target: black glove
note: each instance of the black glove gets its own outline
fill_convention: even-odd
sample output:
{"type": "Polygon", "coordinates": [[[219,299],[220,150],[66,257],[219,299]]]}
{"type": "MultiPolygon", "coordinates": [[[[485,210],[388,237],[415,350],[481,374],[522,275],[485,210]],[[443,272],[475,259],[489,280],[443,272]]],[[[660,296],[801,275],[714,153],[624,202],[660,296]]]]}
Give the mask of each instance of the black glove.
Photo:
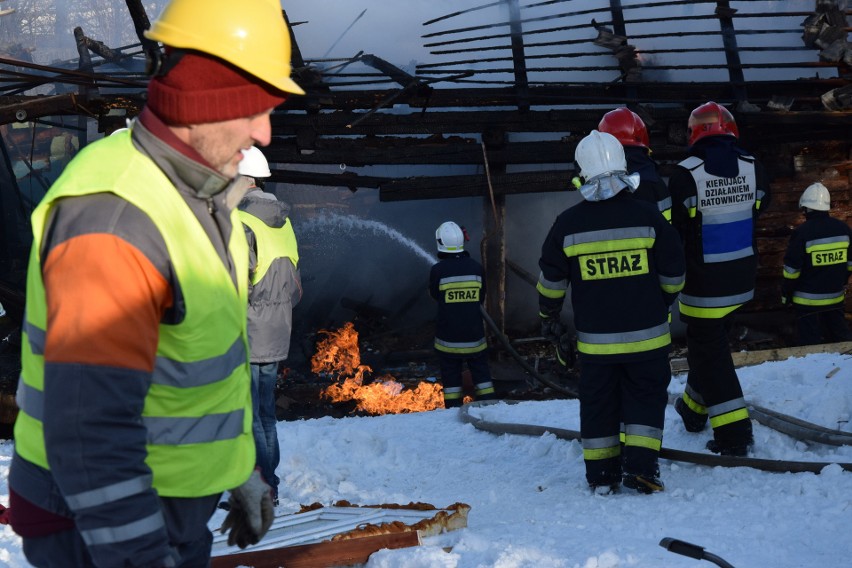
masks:
{"type": "Polygon", "coordinates": [[[232,547],[235,543],[241,549],[247,546],[256,544],[266,533],[274,520],[274,510],[270,488],[264,481],[259,472],[255,470],[244,484],[232,490],[229,499],[230,510],[220,530],[223,535],[230,530],[228,537],[228,545],[232,547]]]}
{"type": "Polygon", "coordinates": [[[552,317],[541,320],[541,335],[546,339],[552,342],[557,343],[559,339],[565,332],[565,327],[561,322],[558,317],[552,317]]]}
{"type": "Polygon", "coordinates": [[[571,338],[568,333],[563,333],[556,344],[557,358],[560,364],[564,367],[569,368],[573,368],[576,361],[576,355],[571,338]]]}

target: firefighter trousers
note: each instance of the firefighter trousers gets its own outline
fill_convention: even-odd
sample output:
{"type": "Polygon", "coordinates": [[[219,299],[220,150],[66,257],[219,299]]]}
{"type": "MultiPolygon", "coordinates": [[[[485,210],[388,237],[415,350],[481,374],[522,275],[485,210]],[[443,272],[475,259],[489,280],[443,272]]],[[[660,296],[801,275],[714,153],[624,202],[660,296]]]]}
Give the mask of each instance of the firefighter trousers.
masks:
{"type": "Polygon", "coordinates": [[[463,364],[467,363],[477,400],[489,400],[495,397],[494,387],[491,378],[487,350],[482,352],[464,356],[450,355],[439,353],[439,361],[445,406],[447,408],[462,406],[464,397],[463,378],[463,364]]]}
{"type": "Polygon", "coordinates": [[[622,472],[652,478],[659,477],[658,460],[668,398],[667,389],[671,379],[671,372],[667,353],[663,352],[651,359],[626,362],[596,362],[595,357],[581,356],[581,369],[579,386],[581,427],[587,480],[591,486],[618,484],[621,480],[622,472]],[[622,431],[624,435],[622,448],[621,439],[622,431]]]}
{"type": "Polygon", "coordinates": [[[796,306],[796,320],[799,345],[808,345],[846,341],[850,340],[850,331],[845,319],[843,303],[839,305],[815,308],[796,306]]]}
{"type": "Polygon", "coordinates": [[[716,441],[723,446],[749,444],[752,439],[752,428],[742,390],[734,365],[728,338],[728,332],[731,322],[730,316],[726,318],[700,320],[690,319],[686,326],[688,373],[687,385],[684,400],[695,417],[705,420],[709,417],[716,441]]]}

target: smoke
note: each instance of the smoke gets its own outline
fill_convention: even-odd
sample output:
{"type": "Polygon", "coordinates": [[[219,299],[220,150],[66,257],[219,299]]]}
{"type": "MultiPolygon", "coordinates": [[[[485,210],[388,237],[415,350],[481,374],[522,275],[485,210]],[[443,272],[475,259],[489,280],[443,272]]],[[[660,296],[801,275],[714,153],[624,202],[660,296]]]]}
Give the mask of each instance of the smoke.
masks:
{"type": "MultiPolygon", "coordinates": [[[[506,259],[517,265],[537,280],[540,271],[538,262],[544,240],[558,214],[582,200],[579,193],[566,191],[562,193],[545,193],[507,196],[506,259]]],[[[507,268],[507,293],[506,312],[507,326],[522,332],[528,331],[537,333],[540,320],[538,316],[538,294],[534,286],[507,268]]],[[[571,327],[572,321],[572,313],[569,300],[567,297],[563,310],[563,322],[571,327]]]]}

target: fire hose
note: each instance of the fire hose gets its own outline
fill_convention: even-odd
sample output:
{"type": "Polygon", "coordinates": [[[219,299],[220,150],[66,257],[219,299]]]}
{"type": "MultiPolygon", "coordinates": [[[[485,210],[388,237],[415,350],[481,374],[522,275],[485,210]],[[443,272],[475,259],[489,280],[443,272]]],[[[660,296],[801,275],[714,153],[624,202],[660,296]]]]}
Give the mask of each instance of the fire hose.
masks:
{"type": "MultiPolygon", "coordinates": [[[[833,462],[805,462],[716,455],[672,449],[664,447],[660,451],[659,457],[670,460],[714,467],[747,467],[763,471],[782,473],[819,473],[833,462]]],[[[462,406],[459,417],[463,422],[471,424],[477,429],[497,434],[509,434],[539,436],[549,433],[565,441],[581,441],[581,435],[578,431],[548,426],[490,421],[470,414],[470,409],[502,403],[509,404],[517,404],[524,401],[508,400],[490,400],[473,402],[462,406]]],[[[852,463],[836,463],[846,471],[852,471],[852,463]]]]}
{"type": "Polygon", "coordinates": [[[560,385],[548,379],[542,375],[525,360],[514,348],[506,336],[499,329],[484,307],[480,303],[480,310],[485,320],[510,355],[534,378],[541,383],[555,390],[572,398],[579,398],[579,394],[574,390],[562,385],[560,385]]]}
{"type": "MultiPolygon", "coordinates": [[[[825,467],[832,464],[825,462],[801,462],[708,454],[678,450],[663,447],[659,453],[662,458],[701,465],[729,467],[744,467],[773,472],[807,472],[818,473],[825,467]]],[[[801,441],[814,442],[830,445],[852,445],[852,434],[823,427],[755,405],[749,404],[750,415],[759,423],[801,441]]],[[[502,401],[478,401],[462,407],[460,418],[478,429],[500,434],[506,433],[539,436],[549,431],[561,439],[580,441],[581,437],[578,431],[535,425],[490,422],[470,416],[468,409],[502,401]]],[[[512,357],[535,379],[561,393],[573,398],[579,398],[579,394],[574,390],[551,381],[540,374],[513,348],[509,340],[499,329],[484,307],[480,306],[483,318],[512,357]]],[[[852,472],[852,463],[839,463],[844,470],[852,472]]],[[[501,402],[514,404],[520,401],[505,400],[501,402]]]]}

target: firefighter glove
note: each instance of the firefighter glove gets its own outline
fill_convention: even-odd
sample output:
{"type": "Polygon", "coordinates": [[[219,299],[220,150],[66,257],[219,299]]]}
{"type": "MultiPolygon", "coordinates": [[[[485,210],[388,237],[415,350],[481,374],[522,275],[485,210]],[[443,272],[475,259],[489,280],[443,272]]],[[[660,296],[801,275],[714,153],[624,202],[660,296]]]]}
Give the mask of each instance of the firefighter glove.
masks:
{"type": "Polygon", "coordinates": [[[246,482],[231,491],[229,499],[230,510],[220,530],[223,534],[228,532],[228,545],[232,547],[235,543],[241,549],[259,542],[267,532],[274,518],[274,510],[270,488],[263,479],[259,471],[255,470],[246,482]]]}
{"type": "Polygon", "coordinates": [[[541,324],[541,333],[544,338],[552,342],[557,343],[559,339],[565,332],[565,327],[557,317],[552,317],[550,318],[542,319],[541,324]]]}
{"type": "Polygon", "coordinates": [[[559,341],[556,343],[557,355],[558,360],[561,365],[567,368],[573,368],[576,361],[576,355],[571,338],[568,333],[564,333],[559,337],[559,341]]]}

